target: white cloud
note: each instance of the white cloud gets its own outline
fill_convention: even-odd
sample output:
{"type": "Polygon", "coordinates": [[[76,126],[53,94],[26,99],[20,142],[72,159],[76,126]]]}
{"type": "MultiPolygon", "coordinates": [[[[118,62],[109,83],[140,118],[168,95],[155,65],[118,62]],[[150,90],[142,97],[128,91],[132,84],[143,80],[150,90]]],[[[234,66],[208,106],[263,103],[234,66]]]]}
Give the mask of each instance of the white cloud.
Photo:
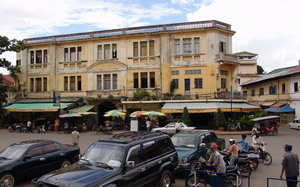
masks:
{"type": "Polygon", "coordinates": [[[189,4],[195,1],[196,0],[172,0],[170,1],[174,4],[189,4]]]}
{"type": "Polygon", "coordinates": [[[250,0],[215,0],[205,5],[199,6],[198,10],[187,15],[188,21],[205,20],[211,20],[215,19],[232,25],[232,29],[236,31],[233,41],[233,51],[248,51],[258,53],[259,57],[258,62],[265,70],[270,71],[276,68],[297,65],[300,58],[300,28],[298,22],[300,15],[299,9],[300,5],[300,1],[296,0],[250,0]]]}

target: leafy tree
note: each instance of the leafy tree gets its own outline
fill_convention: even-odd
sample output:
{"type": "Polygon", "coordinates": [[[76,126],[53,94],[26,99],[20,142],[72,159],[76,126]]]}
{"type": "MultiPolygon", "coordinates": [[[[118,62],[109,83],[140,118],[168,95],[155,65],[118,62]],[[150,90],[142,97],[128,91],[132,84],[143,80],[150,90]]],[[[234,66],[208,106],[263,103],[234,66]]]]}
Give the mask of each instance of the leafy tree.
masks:
{"type": "Polygon", "coordinates": [[[190,120],[189,113],[187,107],[184,107],[182,118],[182,122],[186,123],[188,126],[190,124],[190,120]]]}
{"type": "Polygon", "coordinates": [[[173,78],[170,84],[170,92],[173,93],[175,89],[175,80],[173,78]]]}
{"type": "Polygon", "coordinates": [[[263,66],[257,65],[257,74],[265,74],[266,73],[264,69],[261,67],[263,66]]]}
{"type": "Polygon", "coordinates": [[[228,123],[223,112],[219,109],[217,110],[216,121],[216,126],[219,127],[227,127],[228,123]]]}
{"type": "Polygon", "coordinates": [[[150,94],[144,89],[138,89],[134,92],[132,100],[136,101],[141,100],[149,100],[150,98],[150,94]]]}

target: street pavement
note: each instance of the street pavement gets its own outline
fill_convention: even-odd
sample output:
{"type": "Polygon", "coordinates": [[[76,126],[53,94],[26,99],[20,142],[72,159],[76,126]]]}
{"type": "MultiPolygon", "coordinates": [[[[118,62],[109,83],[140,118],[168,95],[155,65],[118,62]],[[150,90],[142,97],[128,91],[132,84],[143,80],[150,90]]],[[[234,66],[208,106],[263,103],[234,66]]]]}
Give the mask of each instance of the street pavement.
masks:
{"type": "MultiPolygon", "coordinates": [[[[300,136],[300,131],[296,130],[291,130],[286,126],[282,126],[279,130],[279,134],[276,136],[271,135],[263,136],[263,140],[267,143],[267,151],[270,152],[273,158],[273,162],[270,166],[266,166],[262,163],[259,164],[258,169],[251,174],[250,181],[251,187],[260,187],[267,186],[267,177],[271,177],[278,178],[280,174],[282,156],[284,152],[283,148],[282,148],[285,143],[289,143],[294,144],[293,151],[299,155],[300,155],[300,141],[299,134],[300,136]]],[[[2,150],[11,144],[15,142],[26,140],[37,139],[52,139],[65,144],[71,144],[71,134],[66,134],[53,132],[37,134],[38,133],[10,133],[5,129],[0,129],[0,150],[2,150]]],[[[102,137],[109,137],[109,135],[97,135],[93,132],[80,133],[80,141],[79,145],[82,153],[87,149],[89,145],[97,140],[102,137]]],[[[229,138],[232,137],[239,141],[241,132],[230,132],[230,135],[224,132],[217,132],[218,137],[225,138],[226,142],[228,142],[229,138]]],[[[175,187],[184,187],[184,176],[177,176],[175,187]]],[[[269,187],[279,187],[281,186],[280,182],[276,181],[271,181],[269,187]]],[[[29,181],[16,185],[16,187],[26,187],[31,186],[29,181]]],[[[247,139],[250,145],[252,141],[250,136],[248,136],[247,139]]],[[[246,180],[244,180],[243,186],[248,186],[246,180]]]]}

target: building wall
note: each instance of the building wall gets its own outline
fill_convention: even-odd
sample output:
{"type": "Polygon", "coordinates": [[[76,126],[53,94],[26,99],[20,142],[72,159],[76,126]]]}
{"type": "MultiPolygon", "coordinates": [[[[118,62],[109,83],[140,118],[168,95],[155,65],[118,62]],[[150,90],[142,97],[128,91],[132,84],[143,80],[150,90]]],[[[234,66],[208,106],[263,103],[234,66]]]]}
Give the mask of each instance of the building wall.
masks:
{"type": "Polygon", "coordinates": [[[300,117],[300,86],[300,75],[295,75],[290,77],[290,82],[289,86],[290,92],[290,106],[293,108],[295,108],[295,111],[296,117],[300,117]],[[298,91],[297,89],[297,85],[294,84],[298,84],[298,91]]]}

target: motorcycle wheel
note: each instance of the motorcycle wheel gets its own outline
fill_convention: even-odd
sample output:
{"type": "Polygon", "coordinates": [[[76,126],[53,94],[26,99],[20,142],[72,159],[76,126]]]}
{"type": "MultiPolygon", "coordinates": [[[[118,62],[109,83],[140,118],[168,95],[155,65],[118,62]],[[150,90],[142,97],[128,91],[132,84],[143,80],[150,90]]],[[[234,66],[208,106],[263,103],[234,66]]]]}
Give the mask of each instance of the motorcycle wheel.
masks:
{"type": "Polygon", "coordinates": [[[278,134],[278,130],[273,130],[272,133],[272,135],[276,136],[278,134]]]}
{"type": "Polygon", "coordinates": [[[198,174],[196,174],[196,182],[195,179],[194,174],[193,173],[189,175],[187,181],[186,182],[186,186],[189,187],[194,187],[199,186],[200,181],[201,183],[200,178],[198,174]]]}
{"type": "Polygon", "coordinates": [[[263,161],[264,164],[266,165],[270,165],[272,162],[272,155],[271,157],[270,153],[266,152],[262,153],[264,154],[263,161]]]}
{"type": "Polygon", "coordinates": [[[249,166],[252,171],[254,171],[258,168],[259,162],[258,160],[252,160],[252,162],[249,166]]]}
{"type": "Polygon", "coordinates": [[[245,175],[246,175],[250,176],[251,174],[251,170],[250,166],[242,165],[241,165],[239,169],[240,173],[240,174],[245,175]]]}
{"type": "Polygon", "coordinates": [[[18,129],[17,127],[16,132],[21,133],[22,130],[19,128],[18,129]]]}
{"type": "Polygon", "coordinates": [[[243,182],[243,178],[240,176],[234,176],[231,180],[231,182],[232,186],[237,187],[241,186],[243,182]],[[238,179],[238,184],[237,182],[238,179]]]}

